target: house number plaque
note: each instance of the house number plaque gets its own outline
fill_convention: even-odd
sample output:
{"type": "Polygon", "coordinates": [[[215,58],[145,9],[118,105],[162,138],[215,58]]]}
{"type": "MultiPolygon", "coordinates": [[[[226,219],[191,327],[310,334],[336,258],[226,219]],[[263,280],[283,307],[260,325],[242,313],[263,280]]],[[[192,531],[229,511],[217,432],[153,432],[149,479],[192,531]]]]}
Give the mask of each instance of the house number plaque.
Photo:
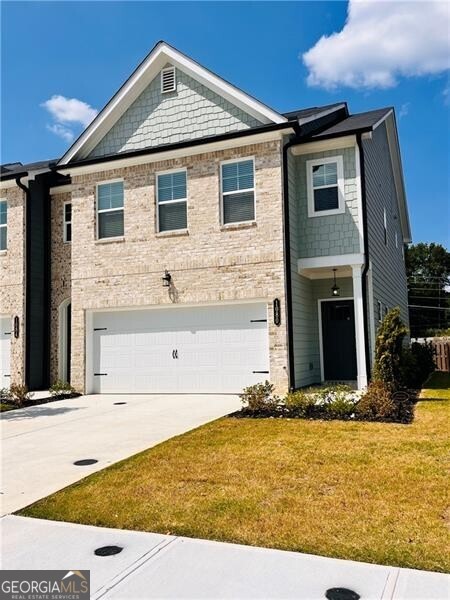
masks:
{"type": "Polygon", "coordinates": [[[276,297],[273,302],[274,322],[275,326],[280,326],[281,322],[281,309],[280,300],[276,297]]]}

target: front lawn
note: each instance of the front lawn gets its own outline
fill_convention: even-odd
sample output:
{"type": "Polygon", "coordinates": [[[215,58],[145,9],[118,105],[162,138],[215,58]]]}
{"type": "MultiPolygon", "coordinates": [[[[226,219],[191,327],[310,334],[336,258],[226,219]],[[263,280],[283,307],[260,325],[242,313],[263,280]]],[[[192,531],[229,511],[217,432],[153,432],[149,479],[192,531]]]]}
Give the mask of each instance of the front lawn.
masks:
{"type": "Polygon", "coordinates": [[[450,513],[447,508],[448,482],[444,468],[445,453],[448,448],[448,401],[437,399],[439,390],[433,390],[432,400],[419,402],[414,423],[407,425],[379,423],[269,419],[224,418],[180,436],[93,475],[21,511],[23,515],[110,527],[150,531],[284,549],[355,560],[441,571],[450,570],[447,540],[450,513]]]}

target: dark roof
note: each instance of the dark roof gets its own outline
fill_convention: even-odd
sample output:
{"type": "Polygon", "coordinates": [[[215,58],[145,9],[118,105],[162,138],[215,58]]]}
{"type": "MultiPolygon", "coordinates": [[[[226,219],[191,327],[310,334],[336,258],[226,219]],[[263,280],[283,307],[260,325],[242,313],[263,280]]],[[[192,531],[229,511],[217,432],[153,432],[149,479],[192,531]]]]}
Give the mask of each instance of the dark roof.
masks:
{"type": "Polygon", "coordinates": [[[388,114],[392,109],[392,107],[387,107],[366,112],[354,114],[344,119],[338,123],[322,131],[318,134],[312,136],[313,139],[319,139],[322,137],[331,137],[334,135],[340,136],[346,133],[350,133],[363,130],[370,130],[377,122],[388,114]]]}
{"type": "Polygon", "coordinates": [[[58,159],[54,159],[50,160],[46,160],[23,164],[19,162],[13,163],[7,163],[0,166],[0,175],[3,180],[7,179],[11,179],[23,174],[26,174],[31,171],[35,171],[43,169],[48,169],[51,165],[56,164],[58,159]]]}
{"type": "Polygon", "coordinates": [[[296,119],[301,119],[310,117],[328,110],[334,108],[344,105],[346,106],[346,102],[340,102],[336,103],[322,106],[311,107],[287,112],[281,114],[289,120],[296,119]]]}

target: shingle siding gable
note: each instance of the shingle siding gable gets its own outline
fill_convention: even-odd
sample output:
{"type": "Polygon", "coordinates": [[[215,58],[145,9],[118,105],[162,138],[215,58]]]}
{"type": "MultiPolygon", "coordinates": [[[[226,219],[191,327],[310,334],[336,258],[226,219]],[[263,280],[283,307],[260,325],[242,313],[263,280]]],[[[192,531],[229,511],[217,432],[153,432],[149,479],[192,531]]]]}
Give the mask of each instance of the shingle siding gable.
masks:
{"type": "Polygon", "coordinates": [[[262,124],[256,119],[179,69],[176,69],[177,87],[176,92],[161,94],[160,73],[155,78],[92,151],[89,157],[97,157],[173,143],[252,128],[262,124]]]}

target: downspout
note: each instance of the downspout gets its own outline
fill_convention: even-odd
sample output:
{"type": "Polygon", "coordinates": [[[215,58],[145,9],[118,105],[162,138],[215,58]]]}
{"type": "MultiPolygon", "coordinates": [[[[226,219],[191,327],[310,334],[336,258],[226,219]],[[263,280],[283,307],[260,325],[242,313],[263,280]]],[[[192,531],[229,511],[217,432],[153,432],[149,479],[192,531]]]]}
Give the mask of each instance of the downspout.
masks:
{"type": "Polygon", "coordinates": [[[292,292],[291,258],[290,239],[289,197],[288,150],[294,145],[299,144],[299,130],[296,128],[296,134],[293,139],[283,146],[283,207],[284,229],[285,280],[286,300],[287,347],[288,351],[288,386],[290,391],[295,390],[294,350],[293,341],[293,325],[292,292]]]}
{"type": "Polygon", "coordinates": [[[361,133],[357,133],[356,139],[359,151],[360,172],[361,182],[361,196],[363,232],[364,254],[364,265],[362,273],[362,293],[363,307],[364,329],[364,340],[367,378],[370,382],[371,374],[371,357],[369,343],[368,307],[367,290],[367,274],[370,266],[369,257],[368,229],[367,218],[367,203],[366,188],[365,167],[364,152],[361,133]]]}
{"type": "Polygon", "coordinates": [[[30,286],[29,281],[29,273],[28,264],[30,252],[30,241],[28,233],[29,207],[29,188],[21,182],[21,177],[29,174],[27,172],[26,174],[22,174],[15,179],[16,185],[24,192],[26,200],[25,215],[25,328],[24,351],[24,377],[25,385],[28,386],[29,382],[29,361],[28,350],[29,328],[30,319],[29,318],[29,290],[30,286]]]}

